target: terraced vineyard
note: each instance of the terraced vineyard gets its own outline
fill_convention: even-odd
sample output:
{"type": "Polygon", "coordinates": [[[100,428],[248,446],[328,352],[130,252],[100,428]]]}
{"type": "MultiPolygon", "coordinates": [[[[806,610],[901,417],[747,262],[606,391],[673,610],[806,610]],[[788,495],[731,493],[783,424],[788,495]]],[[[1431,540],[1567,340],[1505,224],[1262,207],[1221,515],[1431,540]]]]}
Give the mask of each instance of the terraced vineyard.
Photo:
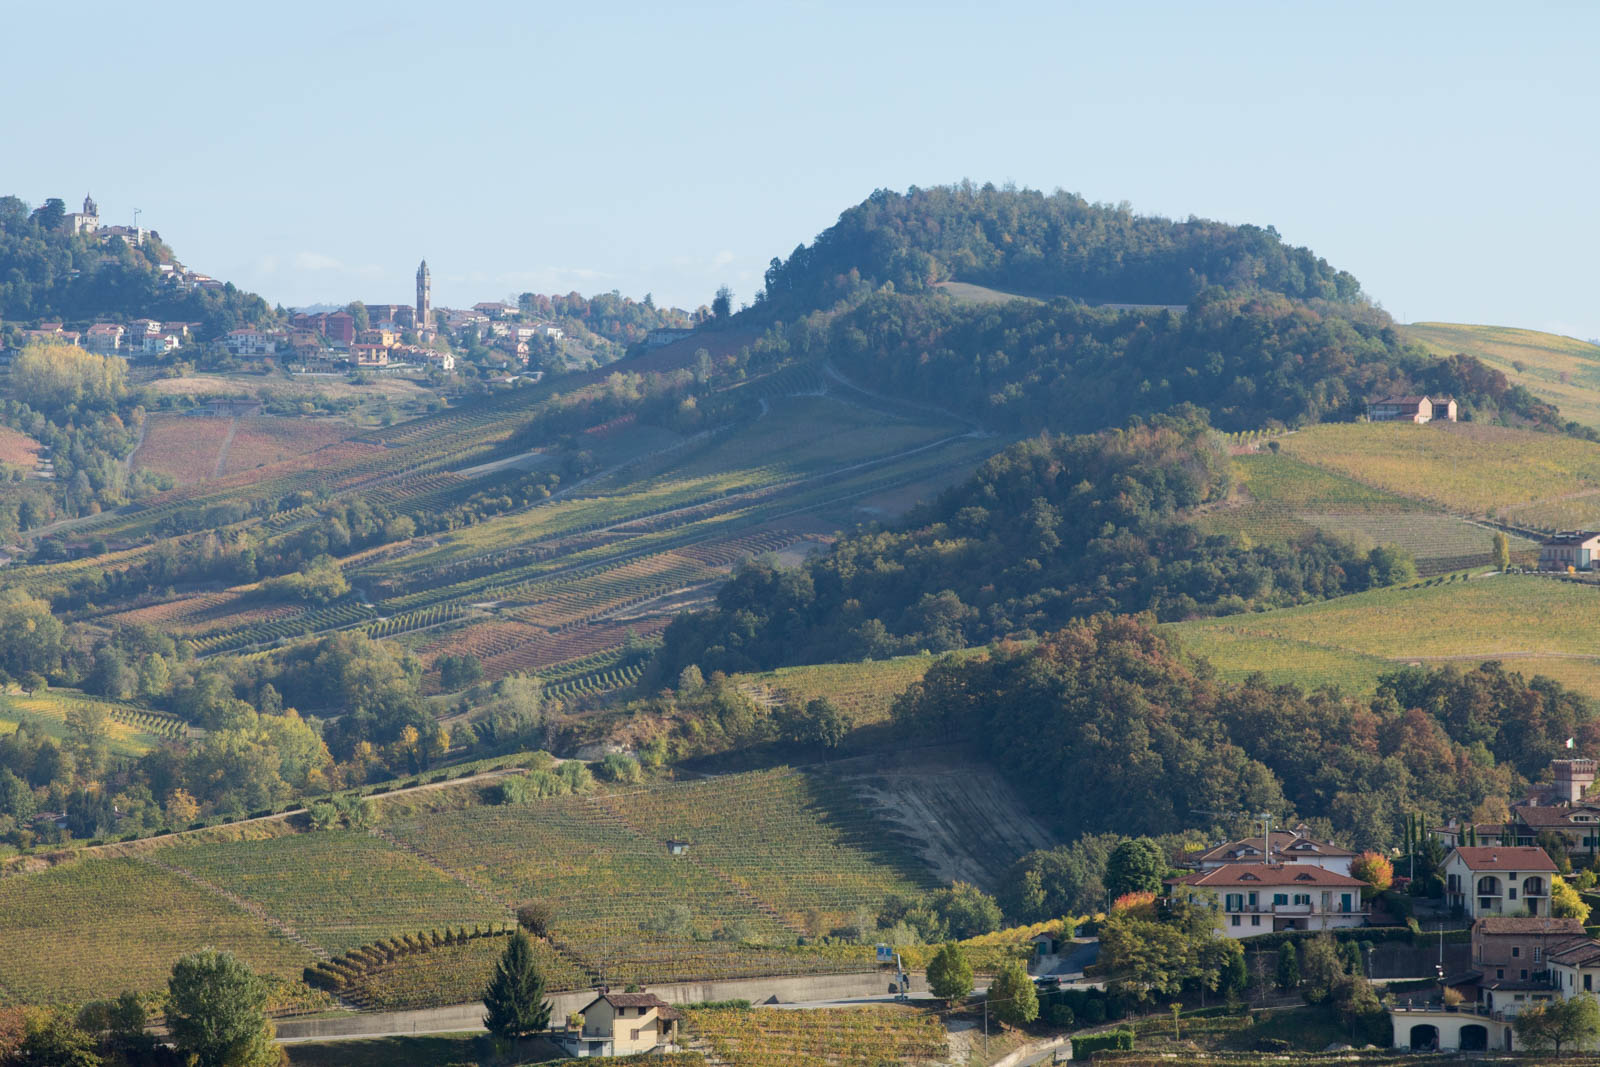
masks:
{"type": "Polygon", "coordinates": [[[132,859],[96,859],[64,865],[32,875],[0,877],[0,1004],[73,1004],[95,998],[113,996],[125,989],[147,992],[162,989],[177,957],[209,945],[232,951],[260,971],[293,979],[314,959],[311,953],[267,928],[250,913],[173,875],[132,859]]]}
{"type": "MultiPolygon", "coordinates": [[[[506,946],[505,938],[484,936],[459,944],[436,947],[424,952],[407,954],[369,969],[359,979],[340,990],[340,994],[374,1011],[395,1011],[467,1003],[481,997],[506,946]]],[[[541,940],[533,939],[534,955],[550,992],[587,988],[589,977],[541,940]]]]}
{"type": "Polygon", "coordinates": [[[944,1063],[949,1054],[947,1033],[938,1015],[897,1007],[874,1007],[804,1011],[769,1011],[745,1009],[689,1010],[685,1022],[691,1049],[703,1047],[719,1061],[733,1067],[878,1067],[882,1064],[927,1065],[944,1063]]]}
{"type": "Polygon", "coordinates": [[[1240,677],[1254,670],[1309,686],[1327,680],[1354,692],[1370,691],[1378,672],[1408,663],[1456,663],[1468,667],[1493,659],[1527,675],[1546,674],[1600,698],[1600,658],[1592,637],[1600,620],[1600,589],[1544,577],[1503,575],[1470,581],[1442,581],[1368,592],[1330,601],[1264,612],[1168,625],[1183,646],[1205,656],[1226,675],[1240,677]]]}

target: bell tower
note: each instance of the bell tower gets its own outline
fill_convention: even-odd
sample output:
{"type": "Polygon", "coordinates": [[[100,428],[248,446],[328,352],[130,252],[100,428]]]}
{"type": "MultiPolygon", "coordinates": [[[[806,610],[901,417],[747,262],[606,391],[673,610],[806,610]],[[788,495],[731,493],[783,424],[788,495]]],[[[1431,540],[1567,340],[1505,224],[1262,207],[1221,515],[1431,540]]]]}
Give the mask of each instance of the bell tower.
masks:
{"type": "Polygon", "coordinates": [[[416,327],[419,332],[432,330],[431,313],[431,276],[425,258],[420,264],[416,274],[416,327]]]}

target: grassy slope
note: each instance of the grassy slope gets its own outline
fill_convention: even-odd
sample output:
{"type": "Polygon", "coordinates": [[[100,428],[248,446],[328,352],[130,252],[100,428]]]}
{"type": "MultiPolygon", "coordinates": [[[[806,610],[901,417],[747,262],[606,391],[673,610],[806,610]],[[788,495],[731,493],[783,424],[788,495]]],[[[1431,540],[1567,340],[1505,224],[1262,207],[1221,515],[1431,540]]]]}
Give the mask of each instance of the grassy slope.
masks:
{"type": "Polygon", "coordinates": [[[1456,514],[1487,515],[1533,527],[1562,528],[1600,523],[1600,445],[1564,436],[1478,424],[1321,424],[1282,438],[1281,451],[1305,463],[1366,485],[1419,501],[1456,514]]]}
{"type": "MultiPolygon", "coordinates": [[[[770,671],[735,676],[734,681],[739,687],[763,703],[804,703],[824,696],[850,714],[857,726],[886,721],[895,698],[913,683],[919,681],[940,657],[928,655],[910,655],[885,660],[786,667],[770,671]]],[[[983,649],[969,649],[951,654],[963,658],[981,654],[983,649]]]]}
{"type": "MultiPolygon", "coordinates": [[[[1436,573],[1490,560],[1491,529],[1429,508],[1425,504],[1283,454],[1264,452],[1235,457],[1235,469],[1239,484],[1233,507],[1209,510],[1197,519],[1202,527],[1212,532],[1245,534],[1259,541],[1285,541],[1317,528],[1362,544],[1397,543],[1413,553],[1424,573],[1436,573]]],[[[1532,541],[1514,538],[1513,551],[1531,554],[1536,546],[1532,541]]]]}
{"type": "Polygon", "coordinates": [[[1600,428],[1600,346],[1560,335],[1506,327],[1425,322],[1405,326],[1403,331],[1438,356],[1466,352],[1503,371],[1509,379],[1557,406],[1565,418],[1600,428]]]}
{"type": "Polygon", "coordinates": [[[1171,625],[1167,627],[1188,650],[1209,659],[1225,677],[1240,678],[1258,669],[1275,681],[1295,681],[1308,686],[1332,681],[1352,692],[1369,692],[1379,673],[1402,664],[1456,662],[1467,667],[1486,660],[1499,660],[1527,675],[1544,674],[1600,698],[1600,660],[1592,637],[1600,620],[1600,593],[1592,588],[1538,577],[1508,575],[1463,582],[1444,581],[1376,591],[1299,607],[1171,625]]]}
{"type": "Polygon", "coordinates": [[[24,724],[35,736],[44,735],[60,742],[68,738],[67,714],[75,704],[97,705],[105,711],[105,729],[111,755],[122,757],[137,757],[143,755],[160,742],[160,738],[129,721],[121,721],[115,716],[126,707],[71,690],[42,690],[32,695],[17,693],[0,693],[0,733],[9,733],[24,724]]]}

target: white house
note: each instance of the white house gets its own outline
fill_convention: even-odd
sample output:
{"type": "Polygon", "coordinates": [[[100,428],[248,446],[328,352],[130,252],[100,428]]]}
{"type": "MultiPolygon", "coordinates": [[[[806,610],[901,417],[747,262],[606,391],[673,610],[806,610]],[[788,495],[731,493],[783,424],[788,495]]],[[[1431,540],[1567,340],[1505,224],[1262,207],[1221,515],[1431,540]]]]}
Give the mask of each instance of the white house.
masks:
{"type": "Polygon", "coordinates": [[[276,343],[272,338],[260,330],[246,327],[230,331],[223,342],[228,352],[234,355],[269,355],[275,353],[276,343]]]}
{"type": "Polygon", "coordinates": [[[1221,844],[1203,852],[1187,856],[1182,864],[1204,870],[1217,868],[1233,863],[1256,863],[1311,864],[1341,875],[1349,876],[1356,853],[1327,841],[1319,841],[1310,836],[1308,828],[1301,827],[1291,831],[1273,831],[1270,836],[1270,853],[1267,840],[1261,836],[1221,844]]]}
{"type": "Polygon", "coordinates": [[[1361,894],[1364,882],[1311,863],[1235,863],[1199,871],[1173,880],[1168,885],[1169,895],[1183,894],[1184,888],[1209,890],[1222,902],[1223,933],[1236,939],[1285,930],[1322,930],[1361,926],[1367,917],[1361,894]]]}
{"type": "Polygon", "coordinates": [[[1469,918],[1476,920],[1487,916],[1527,914],[1534,917],[1550,915],[1551,880],[1558,870],[1542,848],[1528,846],[1457,846],[1447,855],[1443,868],[1446,885],[1446,901],[1450,906],[1461,908],[1469,918]]]}

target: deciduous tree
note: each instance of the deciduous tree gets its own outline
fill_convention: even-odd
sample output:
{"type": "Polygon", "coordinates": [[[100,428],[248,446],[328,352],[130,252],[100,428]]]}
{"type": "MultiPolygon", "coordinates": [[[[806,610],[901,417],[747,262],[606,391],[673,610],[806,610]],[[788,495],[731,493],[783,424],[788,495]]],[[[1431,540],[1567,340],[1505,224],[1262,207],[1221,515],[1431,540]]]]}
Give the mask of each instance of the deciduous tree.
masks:
{"type": "Polygon", "coordinates": [[[928,964],[926,972],[930,990],[935,997],[948,1003],[964,999],[973,991],[973,970],[960,946],[954,942],[946,942],[928,964]]]}
{"type": "Polygon", "coordinates": [[[1035,1020],[1040,1013],[1037,992],[1031,978],[1020,961],[1012,960],[1003,965],[996,974],[989,988],[987,997],[993,1006],[993,1012],[1001,1021],[1020,1026],[1035,1020]]]}
{"type": "Polygon", "coordinates": [[[208,949],[179,958],[169,979],[165,1013],[169,1033],[180,1052],[191,1056],[196,1067],[277,1067],[286,1061],[282,1049],[274,1043],[272,1029],[265,1012],[266,988],[248,966],[230,953],[208,949]]]}

